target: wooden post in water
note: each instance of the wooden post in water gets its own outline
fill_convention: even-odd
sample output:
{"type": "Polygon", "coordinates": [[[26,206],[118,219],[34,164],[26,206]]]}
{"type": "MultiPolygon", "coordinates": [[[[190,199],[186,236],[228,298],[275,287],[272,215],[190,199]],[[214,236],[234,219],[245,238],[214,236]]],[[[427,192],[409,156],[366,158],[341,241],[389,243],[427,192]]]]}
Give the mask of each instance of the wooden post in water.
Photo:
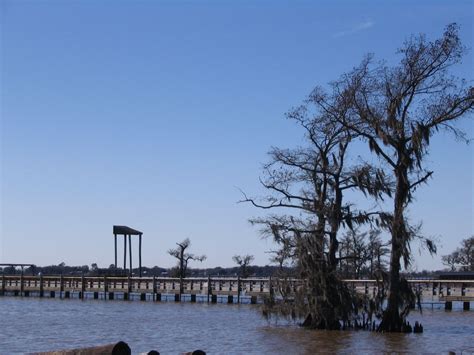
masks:
{"type": "Polygon", "coordinates": [[[211,289],[211,280],[210,276],[208,276],[208,280],[207,295],[207,303],[211,302],[210,301],[211,289]]]}
{"type": "Polygon", "coordinates": [[[270,298],[271,302],[273,302],[274,292],[273,294],[272,279],[270,275],[269,280],[269,290],[270,298]]]}
{"type": "Polygon", "coordinates": [[[86,285],[86,281],[84,277],[84,275],[82,275],[81,280],[81,299],[84,300],[85,296],[86,285]]]}
{"type": "Polygon", "coordinates": [[[139,234],[139,276],[142,277],[142,259],[141,255],[142,245],[142,234],[139,234]]]}
{"type": "Polygon", "coordinates": [[[133,268],[132,263],[132,247],[131,236],[129,233],[128,237],[129,245],[129,257],[130,261],[129,259],[130,265],[130,276],[132,276],[132,272],[133,268]]]}
{"type": "Polygon", "coordinates": [[[41,273],[40,275],[40,286],[39,297],[43,297],[44,293],[43,284],[43,277],[41,273]]]}
{"type": "Polygon", "coordinates": [[[61,273],[60,278],[60,290],[59,295],[60,293],[60,299],[62,299],[63,285],[63,276],[61,273]]]}
{"type": "Polygon", "coordinates": [[[157,301],[156,300],[157,289],[156,284],[156,276],[153,276],[153,302],[157,301]]]}
{"type": "Polygon", "coordinates": [[[6,286],[5,284],[6,280],[5,281],[5,276],[6,275],[2,274],[2,296],[6,295],[5,294],[5,290],[6,286]]]}
{"type": "Polygon", "coordinates": [[[241,286],[241,281],[240,276],[238,276],[237,287],[237,303],[240,304],[240,300],[241,286]]]}
{"type": "Polygon", "coordinates": [[[23,271],[22,270],[20,277],[20,296],[23,297],[24,289],[23,271]]]}
{"type": "Polygon", "coordinates": [[[108,277],[104,276],[104,298],[105,302],[107,299],[108,287],[107,282],[107,278],[108,277]]]}

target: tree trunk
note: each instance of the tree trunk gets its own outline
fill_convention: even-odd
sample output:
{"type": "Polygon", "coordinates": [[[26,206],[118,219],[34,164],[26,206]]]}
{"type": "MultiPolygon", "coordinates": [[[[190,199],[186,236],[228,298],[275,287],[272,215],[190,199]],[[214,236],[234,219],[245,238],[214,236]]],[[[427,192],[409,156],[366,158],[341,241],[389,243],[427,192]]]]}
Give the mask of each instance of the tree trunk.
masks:
{"type": "Polygon", "coordinates": [[[328,266],[329,272],[334,272],[337,267],[337,259],[336,254],[338,250],[339,243],[337,239],[338,230],[342,221],[342,192],[339,188],[335,188],[335,196],[336,196],[331,213],[332,214],[330,224],[330,235],[328,255],[328,266]]]}
{"type": "Polygon", "coordinates": [[[307,295],[310,308],[309,313],[302,325],[305,327],[313,329],[338,330],[340,329],[341,314],[337,314],[335,310],[339,306],[341,282],[336,276],[338,243],[337,236],[341,221],[341,215],[342,195],[341,191],[337,191],[331,217],[329,221],[330,228],[328,250],[328,258],[325,260],[324,251],[324,244],[326,219],[322,214],[318,218],[318,225],[315,237],[318,241],[316,254],[310,262],[314,265],[308,278],[308,291],[307,295]]]}
{"type": "Polygon", "coordinates": [[[179,258],[180,264],[180,268],[179,272],[180,280],[180,286],[179,284],[180,290],[179,289],[180,298],[183,292],[183,280],[185,276],[184,273],[185,273],[184,266],[184,248],[181,247],[180,254],[180,260],[179,258]]]}
{"type": "Polygon", "coordinates": [[[402,256],[403,246],[407,241],[405,240],[407,236],[404,215],[404,211],[409,195],[408,168],[404,166],[399,166],[395,171],[397,181],[396,190],[394,201],[394,213],[392,223],[392,231],[390,267],[389,276],[389,294],[387,307],[383,315],[382,321],[379,327],[379,331],[394,332],[401,332],[404,319],[401,318],[399,307],[402,302],[400,294],[400,273],[401,265],[400,260],[402,256]]]}

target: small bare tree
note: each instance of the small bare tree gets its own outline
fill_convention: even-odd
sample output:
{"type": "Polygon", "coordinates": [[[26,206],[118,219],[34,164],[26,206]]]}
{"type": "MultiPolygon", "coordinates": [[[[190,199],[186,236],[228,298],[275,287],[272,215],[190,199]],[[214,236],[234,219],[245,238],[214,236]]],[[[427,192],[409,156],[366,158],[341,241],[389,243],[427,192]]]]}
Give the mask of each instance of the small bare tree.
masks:
{"type": "Polygon", "coordinates": [[[448,255],[446,255],[442,256],[442,263],[450,268],[450,271],[456,271],[457,267],[457,266],[459,263],[459,252],[460,251],[456,250],[455,251],[448,255]]]}
{"type": "Polygon", "coordinates": [[[366,240],[367,233],[360,233],[356,230],[349,230],[343,237],[340,242],[340,267],[342,272],[342,276],[354,279],[359,279],[364,269],[370,258],[369,247],[366,240]]]}
{"type": "Polygon", "coordinates": [[[176,243],[178,247],[177,248],[168,250],[168,254],[178,259],[178,267],[180,280],[186,277],[187,270],[188,266],[188,262],[191,260],[202,262],[207,258],[204,254],[199,256],[191,253],[185,252],[191,245],[189,238],[187,238],[180,243],[176,243]]]}
{"type": "Polygon", "coordinates": [[[455,251],[448,255],[443,256],[442,259],[444,264],[450,267],[451,271],[455,271],[459,266],[461,270],[466,271],[474,271],[474,235],[461,241],[461,247],[456,249],[455,251]]]}
{"type": "Polygon", "coordinates": [[[250,263],[254,260],[254,256],[252,255],[247,255],[239,256],[241,255],[236,255],[231,259],[240,267],[240,271],[239,273],[241,277],[246,278],[249,276],[249,267],[250,263]]]}
{"type": "Polygon", "coordinates": [[[386,258],[390,253],[390,247],[389,249],[390,242],[383,242],[380,236],[381,230],[371,230],[369,233],[369,240],[368,244],[369,260],[368,277],[373,278],[380,279],[385,273],[387,269],[387,265],[386,258]]]}
{"type": "Polygon", "coordinates": [[[340,262],[339,267],[342,276],[357,279],[363,277],[380,279],[384,276],[381,274],[386,272],[386,264],[385,257],[389,254],[390,250],[388,247],[389,243],[385,243],[381,240],[380,235],[381,231],[378,229],[371,229],[360,234],[357,230],[349,230],[343,237],[340,242],[339,257],[340,262]]]}

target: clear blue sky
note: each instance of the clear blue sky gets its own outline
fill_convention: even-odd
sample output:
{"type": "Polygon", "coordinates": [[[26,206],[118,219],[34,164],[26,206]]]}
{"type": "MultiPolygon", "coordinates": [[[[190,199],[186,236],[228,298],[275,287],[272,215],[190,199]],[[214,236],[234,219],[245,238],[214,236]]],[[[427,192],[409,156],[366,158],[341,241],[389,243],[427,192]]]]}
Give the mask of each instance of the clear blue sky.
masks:
{"type": "MultiPolygon", "coordinates": [[[[113,263],[112,224],[124,224],[144,231],[144,265],[173,266],[175,261],[165,252],[177,242],[189,236],[194,252],[207,254],[208,259],[202,266],[231,266],[233,254],[255,254],[257,264],[267,264],[272,243],[261,239],[257,230],[249,225],[247,219],[260,213],[250,206],[235,203],[242,197],[236,187],[258,195],[260,168],[271,145],[295,146],[302,134],[283,114],[301,102],[316,84],[323,85],[359,63],[365,53],[372,52],[380,59],[395,60],[395,50],[409,34],[424,32],[431,38],[439,37],[448,22],[460,23],[463,42],[472,49],[456,73],[473,81],[473,1],[464,1],[146,1],[1,1],[1,213],[0,262],[83,265],[95,262],[104,267],[113,263]]],[[[428,166],[435,170],[434,180],[417,192],[417,202],[411,209],[412,220],[423,220],[425,234],[441,237],[440,255],[451,252],[461,241],[473,233],[473,148],[441,135],[434,140],[428,166]]],[[[416,254],[416,268],[441,268],[440,258],[416,254]]],[[[473,124],[466,121],[461,126],[474,138],[473,124]]]]}

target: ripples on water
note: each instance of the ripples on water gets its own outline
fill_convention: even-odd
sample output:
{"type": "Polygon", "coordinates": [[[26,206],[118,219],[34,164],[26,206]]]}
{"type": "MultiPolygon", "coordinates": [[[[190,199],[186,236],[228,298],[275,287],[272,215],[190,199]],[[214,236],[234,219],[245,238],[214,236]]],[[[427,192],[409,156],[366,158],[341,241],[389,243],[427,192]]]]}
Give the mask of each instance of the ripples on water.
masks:
{"type": "Polygon", "coordinates": [[[363,331],[309,331],[290,324],[268,322],[261,317],[258,306],[240,305],[158,302],[93,301],[0,297],[0,354],[9,354],[83,347],[111,343],[123,340],[127,342],[135,353],[157,349],[163,354],[176,354],[201,348],[211,354],[295,354],[336,353],[377,354],[389,352],[418,353],[446,353],[450,351],[466,354],[474,353],[474,311],[465,312],[458,310],[447,312],[443,310],[424,310],[422,315],[413,312],[410,321],[421,320],[425,329],[424,334],[381,334],[363,331]]]}

